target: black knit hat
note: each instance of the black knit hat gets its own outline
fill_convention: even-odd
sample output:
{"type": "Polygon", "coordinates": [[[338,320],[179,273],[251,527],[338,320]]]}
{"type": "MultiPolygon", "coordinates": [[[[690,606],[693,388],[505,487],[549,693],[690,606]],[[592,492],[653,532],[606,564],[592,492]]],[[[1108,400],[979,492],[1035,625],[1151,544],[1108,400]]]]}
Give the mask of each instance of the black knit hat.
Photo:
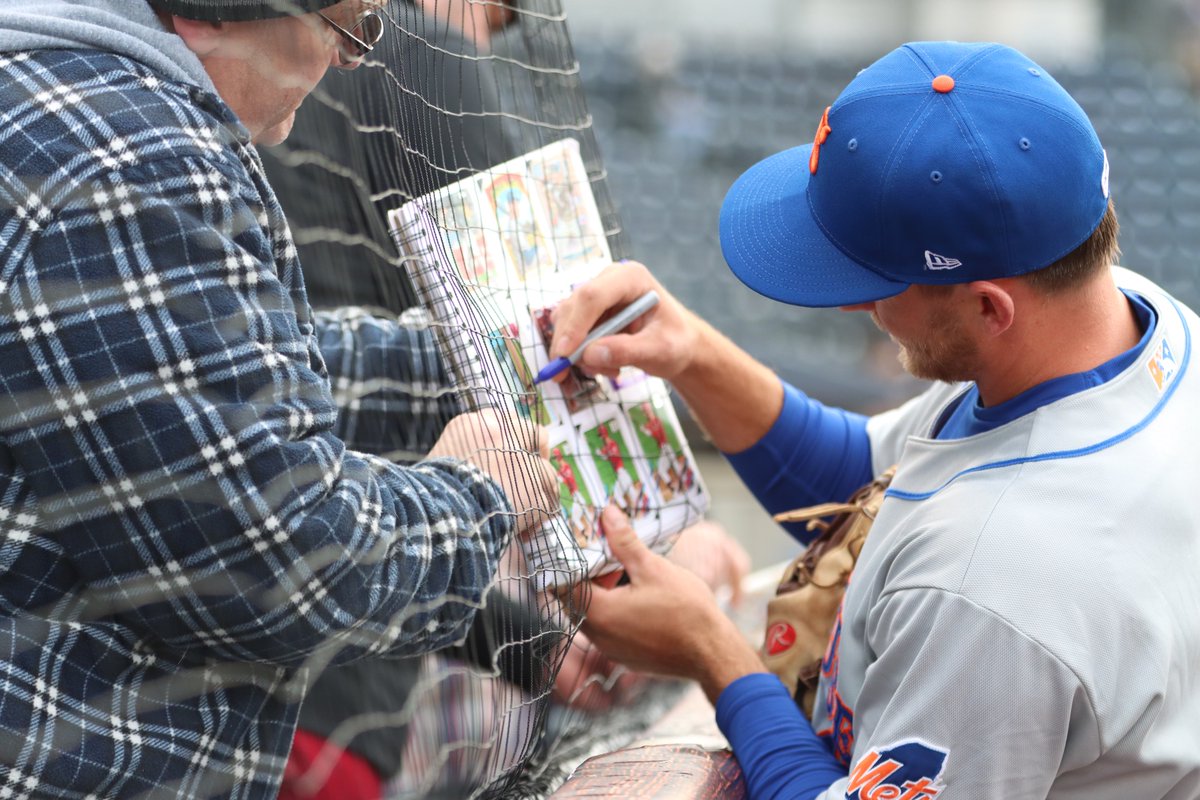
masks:
{"type": "Polygon", "coordinates": [[[339,0],[152,0],[154,5],[171,14],[190,19],[206,21],[241,21],[270,18],[317,11],[339,2],[339,0]]]}

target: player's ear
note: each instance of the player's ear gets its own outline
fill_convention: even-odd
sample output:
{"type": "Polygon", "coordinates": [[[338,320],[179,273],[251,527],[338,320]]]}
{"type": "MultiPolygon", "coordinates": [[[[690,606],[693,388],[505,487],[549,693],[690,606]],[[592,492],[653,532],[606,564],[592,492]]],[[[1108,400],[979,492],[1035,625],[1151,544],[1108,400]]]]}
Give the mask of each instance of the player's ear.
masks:
{"type": "Polygon", "coordinates": [[[971,295],[977,320],[985,334],[995,337],[1003,334],[1012,326],[1016,315],[1016,303],[1010,287],[999,281],[976,281],[965,286],[971,295]]]}

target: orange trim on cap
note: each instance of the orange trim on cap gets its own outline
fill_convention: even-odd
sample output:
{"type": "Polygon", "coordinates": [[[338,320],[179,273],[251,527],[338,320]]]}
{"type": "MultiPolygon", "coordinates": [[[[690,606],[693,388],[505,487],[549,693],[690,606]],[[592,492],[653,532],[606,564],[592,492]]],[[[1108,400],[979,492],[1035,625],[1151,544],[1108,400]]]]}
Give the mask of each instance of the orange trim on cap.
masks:
{"type": "Polygon", "coordinates": [[[932,88],[939,93],[949,93],[955,86],[955,81],[951,76],[943,74],[934,78],[932,82],[932,88]]]}
{"type": "Polygon", "coordinates": [[[831,130],[828,122],[828,118],[831,106],[825,109],[814,138],[814,143],[810,158],[809,168],[811,174],[816,174],[818,166],[820,147],[824,144],[831,130]]]}

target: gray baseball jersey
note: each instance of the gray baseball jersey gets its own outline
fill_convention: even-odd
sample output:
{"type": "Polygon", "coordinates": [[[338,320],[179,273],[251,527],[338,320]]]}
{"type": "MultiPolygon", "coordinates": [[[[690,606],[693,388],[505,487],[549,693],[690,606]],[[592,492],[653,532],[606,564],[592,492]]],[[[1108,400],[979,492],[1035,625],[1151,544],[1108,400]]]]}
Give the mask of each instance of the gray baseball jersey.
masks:
{"type": "Polygon", "coordinates": [[[897,410],[872,418],[868,427],[876,472],[898,461],[898,472],[857,565],[823,671],[813,726],[830,737],[852,772],[822,795],[825,800],[887,800],[1052,798],[1056,800],[1200,799],[1200,503],[1194,495],[1200,473],[1200,370],[1191,368],[1193,339],[1200,329],[1199,318],[1145,279],[1118,269],[1118,283],[1142,296],[1157,312],[1157,324],[1138,360],[1112,380],[1057,401],[991,431],[959,440],[935,440],[930,433],[944,408],[964,387],[941,384],[897,410]]]}

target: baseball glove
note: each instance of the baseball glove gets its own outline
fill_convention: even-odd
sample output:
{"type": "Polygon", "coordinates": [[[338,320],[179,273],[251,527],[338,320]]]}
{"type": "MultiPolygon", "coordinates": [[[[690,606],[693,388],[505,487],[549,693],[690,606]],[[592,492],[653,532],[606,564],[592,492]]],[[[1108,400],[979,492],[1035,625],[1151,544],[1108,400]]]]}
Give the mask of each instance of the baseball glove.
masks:
{"type": "Polygon", "coordinates": [[[765,640],[760,655],[764,663],[792,692],[796,703],[810,720],[822,664],[851,573],[895,471],[894,466],[854,493],[846,503],[828,503],[777,514],[774,519],[780,522],[808,521],[808,529],[821,531],[804,552],[789,564],[768,607],[765,640]]]}

